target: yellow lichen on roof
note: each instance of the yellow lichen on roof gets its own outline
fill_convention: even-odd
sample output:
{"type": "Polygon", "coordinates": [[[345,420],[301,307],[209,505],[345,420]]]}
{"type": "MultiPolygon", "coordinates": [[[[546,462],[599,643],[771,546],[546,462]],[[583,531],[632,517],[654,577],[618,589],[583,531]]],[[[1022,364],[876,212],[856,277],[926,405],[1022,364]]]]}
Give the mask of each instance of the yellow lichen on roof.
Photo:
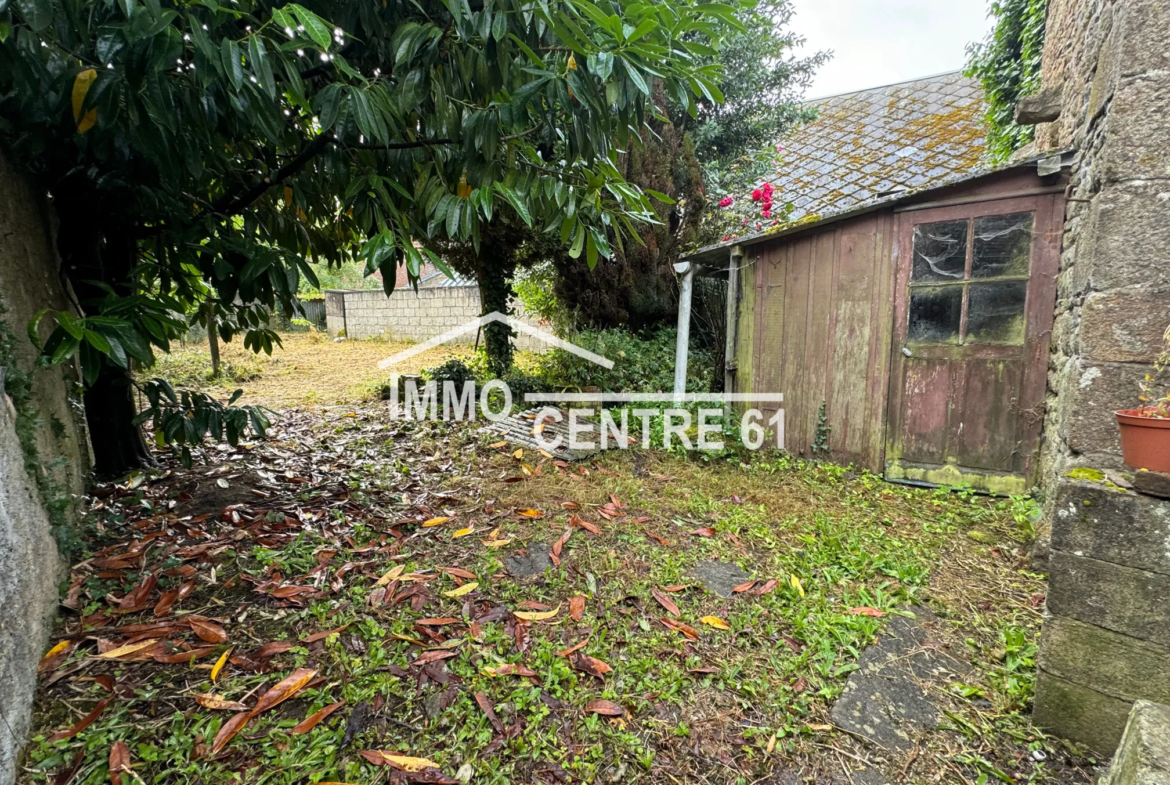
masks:
{"type": "Polygon", "coordinates": [[[955,73],[813,101],[820,115],[785,138],[783,160],[771,182],[778,192],[776,201],[794,204],[793,219],[775,228],[786,228],[812,213],[826,217],[886,198],[893,194],[937,185],[978,171],[985,149],[985,134],[982,122],[984,106],[982,92],[977,83],[955,73]]]}

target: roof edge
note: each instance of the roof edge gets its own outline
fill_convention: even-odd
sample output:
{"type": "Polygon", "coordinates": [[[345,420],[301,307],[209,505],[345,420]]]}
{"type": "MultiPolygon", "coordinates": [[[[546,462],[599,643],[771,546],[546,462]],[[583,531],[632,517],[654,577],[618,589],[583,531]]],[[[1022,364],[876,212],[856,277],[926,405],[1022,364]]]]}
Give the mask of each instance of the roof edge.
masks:
{"type": "Polygon", "coordinates": [[[929,193],[990,176],[1033,166],[1044,160],[1059,156],[1063,159],[1076,151],[1066,149],[1048,151],[1017,161],[971,173],[965,176],[933,184],[928,187],[903,192],[838,213],[832,213],[811,221],[799,219],[786,226],[706,246],[680,256],[680,260],[701,263],[708,263],[730,257],[730,250],[738,246],[752,246],[884,209],[921,197],[929,193]]]}
{"type": "Polygon", "coordinates": [[[820,103],[835,98],[849,96],[917,82],[937,79],[941,77],[956,74],[961,75],[964,69],[960,68],[936,73],[899,81],[837,93],[802,99],[800,104],[820,103]]]}

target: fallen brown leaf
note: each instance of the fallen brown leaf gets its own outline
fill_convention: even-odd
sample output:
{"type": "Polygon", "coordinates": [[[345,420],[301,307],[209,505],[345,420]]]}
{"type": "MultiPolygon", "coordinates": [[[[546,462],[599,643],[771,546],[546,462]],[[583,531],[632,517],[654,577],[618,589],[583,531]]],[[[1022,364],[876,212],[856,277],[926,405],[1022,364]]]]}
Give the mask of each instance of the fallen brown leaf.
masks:
{"type": "Polygon", "coordinates": [[[589,702],[585,707],[585,711],[606,716],[621,716],[625,714],[625,710],[620,705],[608,700],[597,699],[589,702]]]}
{"type": "Polygon", "coordinates": [[[606,673],[611,672],[612,668],[608,664],[601,660],[587,655],[577,654],[572,660],[573,667],[590,675],[600,678],[606,673]]]}
{"type": "Polygon", "coordinates": [[[172,652],[160,651],[153,652],[152,657],[154,661],[166,664],[176,664],[187,663],[213,654],[217,651],[217,647],[213,646],[206,646],[184,651],[180,650],[172,652]]]}
{"type": "Polygon", "coordinates": [[[348,624],[340,627],[312,634],[301,639],[302,643],[310,644],[328,637],[333,634],[338,633],[346,629],[349,625],[348,624]]]}
{"type": "Polygon", "coordinates": [[[474,696],[476,702],[487,718],[497,733],[504,733],[504,727],[495,712],[491,702],[482,691],[477,691],[474,696]]]}
{"type": "Polygon", "coordinates": [[[860,606],[848,610],[846,614],[853,615],[860,615],[872,617],[883,617],[886,613],[876,608],[865,606],[860,606]]]}
{"type": "Polygon", "coordinates": [[[226,643],[229,637],[223,627],[216,623],[201,617],[188,616],[187,620],[191,628],[199,638],[209,643],[226,643]]]}
{"type": "Polygon", "coordinates": [[[235,715],[222,725],[220,729],[214,738],[210,752],[212,755],[216,754],[234,738],[253,716],[253,712],[245,711],[235,715]]]}
{"type": "Polygon", "coordinates": [[[311,715],[290,730],[290,734],[299,735],[309,731],[335,711],[347,702],[343,700],[326,706],[311,715]]]}
{"type": "Polygon", "coordinates": [[[220,696],[209,693],[195,695],[196,702],[203,707],[215,710],[248,711],[248,707],[242,703],[225,699],[220,696]]]}
{"type": "Polygon", "coordinates": [[[664,626],[682,633],[686,637],[692,640],[699,640],[699,635],[696,630],[688,625],[667,617],[659,619],[664,626]]]}
{"type": "Polygon", "coordinates": [[[669,613],[677,618],[681,616],[680,610],[676,603],[655,588],[652,591],[652,595],[657,602],[669,613]]]}
{"type": "Polygon", "coordinates": [[[576,595],[570,598],[569,605],[570,617],[575,621],[580,621],[584,614],[586,598],[582,595],[576,595]]]}
{"type": "Polygon", "coordinates": [[[111,785],[122,785],[122,774],[131,772],[131,759],[128,745],[120,740],[113,743],[109,756],[108,763],[111,785]]]}
{"type": "Polygon", "coordinates": [[[253,710],[253,714],[257,715],[272,708],[287,699],[295,695],[309,683],[316,675],[317,671],[303,668],[299,668],[266,692],[257,702],[253,710]]]}
{"type": "Polygon", "coordinates": [[[72,738],[90,726],[104,712],[113,698],[107,697],[97,703],[92,710],[73,726],[69,730],[55,732],[48,738],[51,743],[59,740],[72,738]]]}
{"type": "Polygon", "coordinates": [[[558,651],[556,656],[566,657],[581,649],[589,642],[589,638],[586,638],[576,644],[560,651],[558,651]]]}

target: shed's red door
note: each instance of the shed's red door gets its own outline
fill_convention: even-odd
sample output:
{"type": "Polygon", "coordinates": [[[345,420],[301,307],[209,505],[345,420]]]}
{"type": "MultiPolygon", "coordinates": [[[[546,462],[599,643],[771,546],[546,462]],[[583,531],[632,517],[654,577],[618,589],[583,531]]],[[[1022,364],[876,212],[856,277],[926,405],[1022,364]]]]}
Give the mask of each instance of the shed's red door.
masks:
{"type": "Polygon", "coordinates": [[[886,472],[887,479],[941,485],[964,485],[999,493],[1025,493],[1035,469],[1042,423],[1048,348],[1053,319],[1060,233],[1059,195],[1045,195],[899,213],[897,233],[895,320],[888,417],[886,472]]]}

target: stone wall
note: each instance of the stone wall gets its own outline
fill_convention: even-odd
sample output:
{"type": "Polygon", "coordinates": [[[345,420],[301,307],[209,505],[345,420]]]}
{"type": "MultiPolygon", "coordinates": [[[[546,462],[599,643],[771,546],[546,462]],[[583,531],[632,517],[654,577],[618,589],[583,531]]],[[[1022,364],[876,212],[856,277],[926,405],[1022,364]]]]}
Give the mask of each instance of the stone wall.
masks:
{"type": "MultiPolygon", "coordinates": [[[[326,291],[327,328],[330,335],[337,335],[344,331],[347,337],[358,339],[381,337],[397,340],[425,341],[482,316],[479,289],[475,286],[446,286],[440,287],[396,290],[389,298],[380,290],[326,291]]],[[[520,350],[541,351],[548,348],[546,344],[522,332],[514,337],[514,345],[520,350]]],[[[477,334],[473,331],[458,338],[453,342],[470,343],[475,341],[477,334]]],[[[528,323],[540,327],[537,323],[524,315],[522,309],[517,309],[519,317],[528,323]]]]}
{"type": "Polygon", "coordinates": [[[1101,781],[1100,785],[1154,785],[1170,782],[1170,707],[1140,700],[1131,712],[1122,741],[1105,778],[1101,781]]]}
{"type": "Polygon", "coordinates": [[[1060,118],[1037,128],[1037,149],[1075,149],[1078,158],[1070,179],[1050,364],[1042,475],[1052,550],[1046,556],[1050,578],[1034,715],[1039,725],[1106,754],[1117,744],[1135,699],[1170,701],[1170,627],[1166,608],[1170,606],[1170,502],[1127,491],[1103,480],[1107,476],[1120,482],[1124,468],[1114,410],[1137,406],[1138,383],[1157,354],[1170,315],[1170,5],[1163,0],[1050,0],[1043,66],[1043,87],[1057,89],[1063,98],[1060,118]],[[1081,482],[1092,476],[1103,482],[1081,482]]]}
{"type": "Polygon", "coordinates": [[[1158,352],[1163,332],[1170,323],[1170,45],[1170,5],[1163,0],[1051,0],[1043,69],[1044,87],[1063,86],[1062,117],[1037,129],[1038,147],[1076,149],[1079,161],[1071,176],[1050,370],[1044,463],[1048,488],[1070,467],[1083,465],[1117,469],[1123,467],[1114,410],[1136,406],[1137,384],[1158,352]]]}
{"type": "MultiPolygon", "coordinates": [[[[0,721],[7,726],[0,730],[0,785],[14,782],[19,751],[28,731],[29,711],[36,684],[36,665],[47,647],[51,618],[56,607],[58,582],[64,575],[51,527],[54,522],[66,528],[75,521],[71,503],[81,494],[89,464],[89,449],[80,412],[71,397],[77,380],[71,368],[34,369],[33,360],[38,352],[26,335],[27,322],[43,307],[70,308],[57,275],[56,256],[49,233],[51,222],[46,202],[0,157],[0,332],[0,372],[16,399],[0,393],[0,697],[0,721]],[[46,511],[46,499],[64,507],[51,515],[46,511]],[[23,378],[30,380],[31,390],[17,391],[23,378]]],[[[42,326],[41,339],[46,338],[51,325],[42,326]]]]}
{"type": "MultiPolygon", "coordinates": [[[[1052,500],[1054,512],[1046,617],[1043,630],[1034,717],[1037,724],[1104,754],[1112,750],[1120,739],[1132,703],[1139,699],[1170,703],[1170,626],[1167,622],[1170,597],[1170,502],[1121,488],[1103,479],[1096,481],[1067,479],[1059,484],[1052,500]]],[[[1081,470],[1079,476],[1092,476],[1092,472],[1081,470]]]]}

